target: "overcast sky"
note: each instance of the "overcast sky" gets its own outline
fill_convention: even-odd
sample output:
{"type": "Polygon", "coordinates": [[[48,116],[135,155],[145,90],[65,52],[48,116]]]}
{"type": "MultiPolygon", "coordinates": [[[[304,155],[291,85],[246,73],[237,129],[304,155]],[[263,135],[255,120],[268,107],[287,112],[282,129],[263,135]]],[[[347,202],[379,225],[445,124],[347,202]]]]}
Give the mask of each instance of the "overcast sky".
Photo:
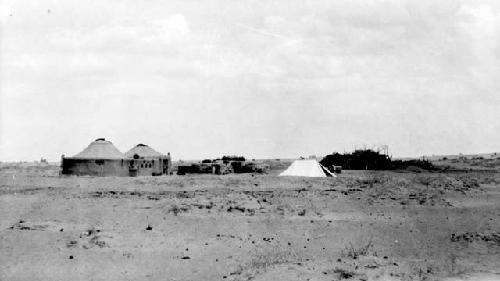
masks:
{"type": "Polygon", "coordinates": [[[145,143],[164,153],[171,152],[174,159],[196,159],[234,154],[255,158],[268,157],[293,157],[348,151],[356,147],[387,144],[393,156],[409,156],[500,151],[500,1],[335,1],[327,0],[305,1],[283,0],[262,1],[176,0],[163,1],[115,0],[100,1],[2,0],[0,5],[0,161],[59,159],[61,154],[75,155],[97,137],[109,138],[123,153],[137,143],[145,143]]]}

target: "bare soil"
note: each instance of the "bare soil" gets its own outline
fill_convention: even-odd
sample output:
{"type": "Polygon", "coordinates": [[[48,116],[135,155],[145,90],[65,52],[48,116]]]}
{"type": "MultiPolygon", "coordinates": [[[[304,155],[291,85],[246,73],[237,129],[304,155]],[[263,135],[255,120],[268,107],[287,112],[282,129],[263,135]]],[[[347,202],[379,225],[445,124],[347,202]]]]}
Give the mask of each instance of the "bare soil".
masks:
{"type": "Polygon", "coordinates": [[[57,177],[57,169],[46,169],[42,171],[9,169],[0,171],[0,280],[401,280],[500,280],[500,175],[496,172],[462,172],[432,173],[345,171],[337,178],[308,178],[278,177],[276,172],[266,175],[243,174],[239,175],[201,175],[125,178],[57,177]]]}

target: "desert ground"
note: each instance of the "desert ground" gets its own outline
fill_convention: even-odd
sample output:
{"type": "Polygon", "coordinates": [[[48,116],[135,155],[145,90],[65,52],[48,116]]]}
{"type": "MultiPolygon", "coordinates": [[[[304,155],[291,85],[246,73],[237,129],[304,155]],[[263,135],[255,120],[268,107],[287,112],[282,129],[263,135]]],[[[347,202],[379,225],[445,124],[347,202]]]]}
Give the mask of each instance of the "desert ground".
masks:
{"type": "Polygon", "coordinates": [[[336,178],[305,178],[276,176],[287,165],[280,163],[268,174],[197,175],[125,178],[58,177],[58,166],[19,168],[2,168],[0,172],[0,280],[310,280],[500,280],[500,173],[494,169],[436,172],[380,171],[344,171],[336,178]]]}

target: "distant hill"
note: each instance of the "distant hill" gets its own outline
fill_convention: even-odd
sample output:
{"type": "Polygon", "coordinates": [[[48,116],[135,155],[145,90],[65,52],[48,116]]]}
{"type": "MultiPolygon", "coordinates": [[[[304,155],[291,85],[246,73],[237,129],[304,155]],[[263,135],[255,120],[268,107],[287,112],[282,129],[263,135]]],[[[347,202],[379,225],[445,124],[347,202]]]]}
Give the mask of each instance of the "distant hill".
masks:
{"type": "Polygon", "coordinates": [[[500,156],[500,152],[491,152],[493,153],[488,153],[468,154],[464,154],[444,155],[440,155],[422,156],[426,159],[432,161],[436,161],[444,158],[449,159],[457,159],[464,158],[471,159],[481,157],[485,159],[492,159],[499,158],[500,156]]]}
{"type": "Polygon", "coordinates": [[[500,154],[496,154],[486,154],[450,156],[442,156],[435,159],[430,161],[435,165],[441,167],[450,167],[455,169],[476,170],[500,170],[500,154]]]}

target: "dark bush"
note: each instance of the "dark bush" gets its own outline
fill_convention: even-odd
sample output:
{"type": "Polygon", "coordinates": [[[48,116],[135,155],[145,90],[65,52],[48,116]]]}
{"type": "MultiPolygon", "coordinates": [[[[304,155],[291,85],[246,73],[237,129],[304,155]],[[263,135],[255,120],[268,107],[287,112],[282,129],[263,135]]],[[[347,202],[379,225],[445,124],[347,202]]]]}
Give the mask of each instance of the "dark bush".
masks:
{"type": "Polygon", "coordinates": [[[324,167],[340,166],[344,169],[353,170],[386,170],[391,168],[391,162],[390,158],[386,155],[367,149],[369,150],[357,150],[352,153],[348,153],[344,154],[335,153],[325,156],[320,162],[324,167]]]}
{"type": "Polygon", "coordinates": [[[436,168],[430,161],[426,160],[413,159],[411,160],[398,160],[392,161],[392,169],[407,169],[411,167],[417,167],[426,170],[435,170],[436,168]]]}
{"type": "Polygon", "coordinates": [[[241,156],[223,156],[222,159],[224,161],[244,161],[246,160],[245,157],[241,156]]]}
{"type": "Polygon", "coordinates": [[[323,166],[331,168],[333,166],[342,166],[343,169],[352,170],[393,170],[415,168],[415,167],[426,170],[436,170],[435,166],[430,162],[426,160],[420,160],[416,159],[412,160],[393,160],[388,156],[372,150],[368,149],[366,150],[357,150],[352,153],[341,154],[336,152],[324,157],[320,162],[323,166]]]}

